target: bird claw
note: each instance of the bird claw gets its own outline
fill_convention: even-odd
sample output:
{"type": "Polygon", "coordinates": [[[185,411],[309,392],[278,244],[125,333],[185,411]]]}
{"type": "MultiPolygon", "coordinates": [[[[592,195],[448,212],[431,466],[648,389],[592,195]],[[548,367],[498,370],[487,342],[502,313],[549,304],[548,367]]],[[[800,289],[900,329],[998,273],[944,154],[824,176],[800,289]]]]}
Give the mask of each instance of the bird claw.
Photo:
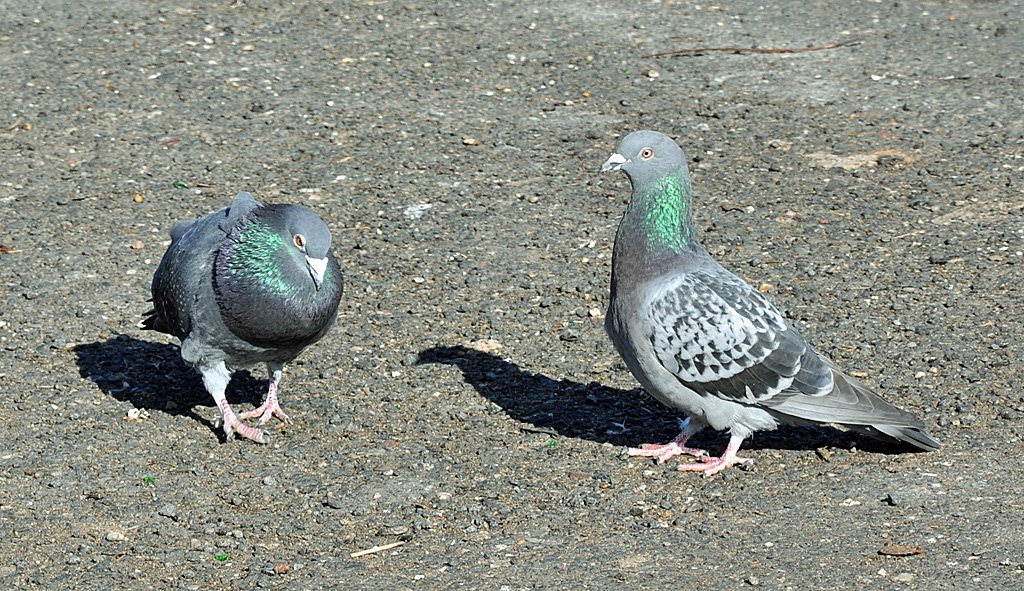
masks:
{"type": "Polygon", "coordinates": [[[744,469],[750,469],[753,465],[754,461],[749,458],[736,456],[744,437],[739,435],[733,434],[727,447],[723,454],[719,457],[701,458],[699,463],[682,464],[677,469],[683,471],[702,472],[705,477],[713,475],[731,466],[739,465],[744,469]]]}
{"type": "Polygon", "coordinates": [[[754,460],[749,458],[737,457],[728,458],[724,456],[722,457],[702,457],[698,463],[681,464],[676,468],[680,471],[695,472],[702,472],[705,477],[711,476],[731,466],[738,465],[745,471],[752,469],[754,465],[754,460]]]}
{"type": "Polygon", "coordinates": [[[284,413],[279,404],[277,393],[277,384],[272,380],[270,383],[265,401],[259,407],[249,411],[244,412],[239,415],[241,419],[248,419],[258,417],[261,425],[266,423],[272,416],[276,417],[284,423],[289,423],[289,417],[284,413]]]}
{"type": "Polygon", "coordinates": [[[249,425],[241,421],[232,413],[226,414],[215,421],[215,428],[223,428],[225,434],[226,440],[230,441],[234,439],[236,433],[242,437],[261,444],[265,444],[265,434],[261,429],[249,425]]]}
{"type": "Polygon", "coordinates": [[[690,434],[688,423],[682,423],[683,430],[675,439],[665,444],[645,444],[638,448],[630,448],[627,453],[632,456],[655,457],[661,463],[675,455],[686,454],[695,456],[698,461],[679,465],[677,470],[692,472],[702,472],[704,476],[711,476],[731,466],[740,465],[742,469],[747,470],[753,467],[754,460],[736,455],[743,440],[742,436],[734,434],[730,437],[730,442],[722,455],[718,457],[712,457],[704,450],[686,447],[685,443],[690,434]]]}
{"type": "Polygon", "coordinates": [[[241,413],[238,418],[245,419],[250,419],[255,417],[259,417],[258,423],[262,425],[267,423],[272,416],[277,418],[287,425],[290,421],[288,415],[283,412],[276,400],[272,403],[268,398],[260,407],[241,413]]]}
{"type": "Polygon", "coordinates": [[[675,440],[665,444],[644,444],[637,448],[629,448],[626,453],[631,456],[648,457],[653,457],[657,459],[657,463],[660,464],[677,455],[690,455],[697,458],[702,461],[710,456],[705,450],[683,446],[675,440]]]}

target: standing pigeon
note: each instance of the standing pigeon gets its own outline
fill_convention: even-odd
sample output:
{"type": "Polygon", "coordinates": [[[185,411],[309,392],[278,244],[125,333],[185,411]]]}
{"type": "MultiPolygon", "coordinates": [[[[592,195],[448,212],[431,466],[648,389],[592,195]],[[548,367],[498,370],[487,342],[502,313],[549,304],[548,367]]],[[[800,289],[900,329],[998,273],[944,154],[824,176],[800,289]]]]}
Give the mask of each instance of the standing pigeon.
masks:
{"type": "Polygon", "coordinates": [[[741,442],[755,431],[773,429],[781,424],[837,423],[886,442],[902,442],[924,451],[936,450],[940,444],[922,429],[923,424],[916,416],[894,407],[839,370],[830,360],[818,355],[761,293],[718,264],[699,243],[692,218],[690,177],[681,148],[665,134],[641,130],[627,135],[600,170],[625,172],[632,185],[632,198],[619,225],[614,245],[610,301],[604,326],[633,376],[660,402],[688,416],[680,423],[681,434],[664,445],[648,444],[629,450],[629,455],[655,457],[661,462],[681,453],[695,456],[699,462],[680,465],[680,470],[714,474],[732,465],[751,461],[736,456],[741,442]],[[702,450],[686,447],[687,439],[706,426],[730,432],[730,440],[723,455],[714,459],[702,450]]]}
{"type": "Polygon", "coordinates": [[[308,346],[322,338],[335,320],[342,291],[341,271],[331,249],[331,233],[323,221],[309,209],[294,205],[260,205],[248,191],[235,196],[230,206],[193,221],[179,222],[171,231],[172,241],[151,282],[153,307],[138,326],[179,337],[183,359],[202,373],[204,385],[213,397],[222,415],[218,422],[229,440],[236,434],[263,444],[264,432],[241,421],[258,416],[261,425],[274,416],[286,423],[289,419],[280,408],[277,392],[284,365],[295,358],[308,346]],[[264,362],[271,378],[265,401],[259,408],[235,416],[224,395],[233,370],[264,362]]]}

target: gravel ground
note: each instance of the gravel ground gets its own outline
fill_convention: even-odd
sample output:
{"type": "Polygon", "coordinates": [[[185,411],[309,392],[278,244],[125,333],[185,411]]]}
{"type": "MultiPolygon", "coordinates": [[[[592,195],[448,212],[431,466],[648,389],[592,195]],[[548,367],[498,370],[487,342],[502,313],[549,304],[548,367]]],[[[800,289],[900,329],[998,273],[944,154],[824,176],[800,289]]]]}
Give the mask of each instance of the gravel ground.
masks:
{"type": "MultiPolygon", "coordinates": [[[[1024,113],[1021,108],[1024,12],[1019,1],[741,1],[720,3],[501,2],[219,3],[161,2],[0,2],[0,220],[0,335],[4,450],[0,451],[0,589],[826,589],[1018,589],[1024,587],[1022,311],[1024,268],[1024,113]],[[814,344],[888,398],[923,416],[944,447],[931,454],[889,454],[834,428],[790,429],[758,434],[745,446],[758,464],[708,479],[624,455],[625,446],[674,436],[675,416],[640,391],[602,332],[613,236],[629,190],[625,177],[595,172],[623,134],[645,126],[671,133],[690,154],[702,240],[723,263],[765,290],[814,344]],[[212,423],[218,412],[170,338],[136,329],[172,223],[222,207],[239,190],[252,190],[261,201],[309,204],[331,225],[347,283],[337,328],[286,370],[281,400],[295,423],[271,433],[269,445],[224,441],[212,423]],[[855,41],[860,43],[800,53],[716,53],[658,58],[651,53],[702,47],[798,48],[855,41]],[[398,546],[353,558],[350,553],[390,544],[398,546]]],[[[233,381],[230,398],[240,409],[259,402],[266,378],[261,370],[233,381]]],[[[697,442],[720,451],[726,438],[705,432],[697,442]]]]}

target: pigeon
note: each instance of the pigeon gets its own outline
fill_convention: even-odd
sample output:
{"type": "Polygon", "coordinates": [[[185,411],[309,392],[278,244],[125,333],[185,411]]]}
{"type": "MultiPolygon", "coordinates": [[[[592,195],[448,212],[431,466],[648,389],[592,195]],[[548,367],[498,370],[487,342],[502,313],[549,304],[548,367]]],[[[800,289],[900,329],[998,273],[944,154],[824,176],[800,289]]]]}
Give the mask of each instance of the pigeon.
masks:
{"type": "Polygon", "coordinates": [[[764,295],[715,261],[700,243],[693,223],[690,178],[683,151],[670,137],[655,131],[636,131],[626,136],[600,170],[625,172],[632,186],[632,196],[617,230],[613,251],[611,286],[605,328],[626,366],[647,392],[663,404],[685,414],[678,437],[665,444],[648,444],[628,450],[628,455],[657,458],[659,463],[679,454],[693,455],[698,461],[680,465],[679,469],[712,475],[732,465],[753,463],[736,455],[743,441],[755,431],[775,429],[780,423],[799,425],[823,423],[837,424],[883,441],[923,451],[934,451],[940,444],[925,431],[921,419],[884,401],[858,381],[839,370],[833,362],[816,352],[764,295]],[[719,458],[686,445],[689,438],[705,427],[728,431],[731,439],[719,458]]]}
{"type": "Polygon", "coordinates": [[[285,423],[289,420],[278,402],[278,388],[284,365],[297,357],[308,346],[320,340],[335,321],[342,292],[342,277],[339,265],[331,250],[331,235],[327,226],[313,211],[298,205],[261,205],[247,191],[236,194],[230,206],[197,219],[178,223],[171,231],[171,242],[152,279],[152,310],[145,313],[139,327],[172,335],[181,340],[181,357],[202,374],[203,383],[222,413],[216,424],[223,427],[227,440],[237,435],[264,444],[264,431],[243,421],[257,416],[262,426],[273,416],[285,423]],[[236,416],[225,397],[225,391],[234,370],[264,363],[271,378],[265,400],[259,407],[236,416]]]}

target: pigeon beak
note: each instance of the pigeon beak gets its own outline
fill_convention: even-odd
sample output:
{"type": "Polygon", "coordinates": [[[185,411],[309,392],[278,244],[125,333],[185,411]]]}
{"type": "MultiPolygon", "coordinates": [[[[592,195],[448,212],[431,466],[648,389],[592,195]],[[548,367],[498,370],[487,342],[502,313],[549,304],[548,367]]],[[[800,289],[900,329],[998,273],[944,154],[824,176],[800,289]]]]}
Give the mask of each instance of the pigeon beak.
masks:
{"type": "Polygon", "coordinates": [[[625,157],[618,153],[613,153],[604,163],[601,168],[601,172],[603,173],[611,171],[618,171],[622,165],[629,161],[625,157]]]}
{"type": "Polygon", "coordinates": [[[319,290],[322,284],[328,261],[327,257],[321,258],[312,258],[307,255],[306,259],[310,274],[314,282],[316,289],[319,290]]]}

